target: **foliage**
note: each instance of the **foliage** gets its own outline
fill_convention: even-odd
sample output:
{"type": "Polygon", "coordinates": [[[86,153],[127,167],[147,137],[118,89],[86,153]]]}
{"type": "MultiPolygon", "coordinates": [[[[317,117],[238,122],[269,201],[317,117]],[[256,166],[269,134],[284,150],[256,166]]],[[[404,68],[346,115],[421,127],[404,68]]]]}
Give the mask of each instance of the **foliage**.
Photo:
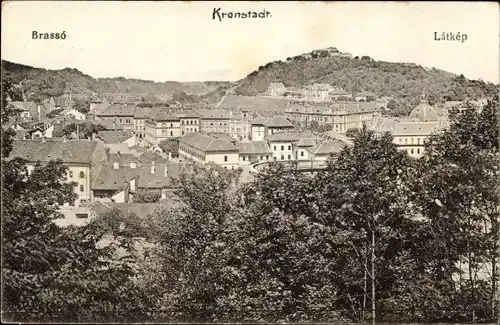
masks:
{"type": "Polygon", "coordinates": [[[51,111],[48,113],[47,114],[47,118],[52,118],[58,115],[60,115],[58,114],[64,110],[64,108],[58,108],[60,109],[55,109],[51,111]]]}
{"type": "Polygon", "coordinates": [[[322,58],[293,60],[283,63],[275,62],[251,73],[239,82],[235,92],[241,95],[253,96],[266,91],[270,83],[276,80],[282,80],[286,87],[301,87],[312,82],[328,83],[346,89],[352,93],[362,90],[370,91],[379,96],[389,96],[394,98],[395,109],[391,109],[396,115],[407,116],[420,100],[420,95],[425,91],[428,99],[432,104],[449,100],[462,100],[467,99],[474,100],[495,95],[498,91],[498,86],[491,83],[486,83],[480,80],[471,80],[437,69],[426,69],[417,65],[409,66],[402,63],[394,63],[374,60],[364,57],[360,60],[343,57],[322,58]]]}
{"type": "Polygon", "coordinates": [[[159,201],[161,197],[161,193],[160,191],[148,190],[138,190],[134,196],[134,199],[133,199],[135,203],[154,203],[159,202],[159,201]]]}
{"type": "Polygon", "coordinates": [[[64,127],[63,131],[64,135],[69,136],[74,133],[76,133],[78,129],[79,137],[81,139],[87,139],[91,138],[93,134],[97,134],[100,130],[101,131],[107,130],[104,126],[100,124],[94,123],[88,120],[81,122],[76,122],[68,124],[64,127]]]}
{"type": "Polygon", "coordinates": [[[178,157],[179,143],[177,139],[168,139],[160,142],[158,145],[165,153],[172,153],[170,154],[174,157],[178,157]]]}

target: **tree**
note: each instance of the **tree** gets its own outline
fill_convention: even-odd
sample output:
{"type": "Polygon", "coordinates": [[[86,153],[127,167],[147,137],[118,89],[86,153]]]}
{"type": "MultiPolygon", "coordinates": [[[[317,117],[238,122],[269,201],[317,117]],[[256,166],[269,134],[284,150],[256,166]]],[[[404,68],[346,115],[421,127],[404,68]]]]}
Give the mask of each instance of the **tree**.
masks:
{"type": "MultiPolygon", "coordinates": [[[[111,229],[111,237],[116,242],[99,247],[97,244],[110,232],[109,228],[102,227],[102,218],[97,218],[86,226],[62,228],[55,224],[54,220],[62,216],[58,211],[58,206],[66,202],[73,202],[76,197],[73,189],[75,184],[66,181],[67,167],[60,161],[51,161],[45,164],[37,163],[33,171],[28,175],[23,159],[11,157],[12,138],[5,128],[6,122],[3,118],[12,112],[11,106],[5,105],[2,109],[3,148],[2,153],[2,220],[3,224],[2,255],[3,310],[5,319],[9,321],[95,321],[128,319],[136,313],[142,317],[144,312],[132,308],[147,299],[131,279],[133,273],[133,250],[130,246],[131,238],[126,235],[127,228],[122,229],[118,228],[111,229]],[[123,247],[130,253],[128,258],[113,261],[113,255],[119,247],[123,247]]],[[[7,90],[9,85],[2,84],[7,90]]],[[[4,96],[1,103],[5,103],[4,96]]]]}
{"type": "Polygon", "coordinates": [[[161,193],[160,191],[146,190],[138,190],[134,196],[134,202],[137,203],[154,203],[159,202],[159,201],[161,197],[161,193]]]}
{"type": "Polygon", "coordinates": [[[358,298],[339,300],[349,307],[354,303],[362,310],[367,309],[366,303],[371,300],[371,320],[375,321],[376,305],[382,306],[394,284],[394,268],[406,244],[405,235],[413,226],[411,220],[406,217],[410,209],[409,194],[409,187],[412,177],[412,163],[406,154],[397,150],[389,133],[378,138],[364,127],[355,138],[353,147],[346,148],[329,162],[326,172],[320,176],[316,184],[321,187],[320,211],[329,223],[335,226],[345,239],[341,248],[356,257],[358,265],[353,271],[352,264],[345,263],[346,269],[337,271],[352,276],[341,287],[340,293],[358,298]],[[371,294],[368,294],[368,283],[371,288],[371,294]]]}
{"type": "Polygon", "coordinates": [[[89,112],[90,108],[90,100],[87,98],[81,99],[83,98],[79,98],[74,100],[74,104],[73,108],[80,112],[84,114],[86,114],[89,112]]]}
{"type": "Polygon", "coordinates": [[[177,139],[166,139],[168,140],[163,140],[157,145],[166,153],[172,153],[170,154],[174,157],[178,157],[179,143],[177,139]]]}

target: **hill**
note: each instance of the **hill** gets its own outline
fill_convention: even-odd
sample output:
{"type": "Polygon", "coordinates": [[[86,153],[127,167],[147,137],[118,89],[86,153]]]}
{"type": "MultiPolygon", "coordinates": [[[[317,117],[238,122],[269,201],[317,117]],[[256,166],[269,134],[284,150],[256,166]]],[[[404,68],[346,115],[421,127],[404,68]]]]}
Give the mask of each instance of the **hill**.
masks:
{"type": "Polygon", "coordinates": [[[448,100],[462,100],[466,99],[475,100],[479,98],[492,96],[498,92],[498,86],[491,83],[486,83],[481,80],[468,80],[462,75],[458,76],[445,71],[433,68],[427,68],[411,63],[396,63],[381,61],[376,61],[367,56],[353,58],[348,55],[333,55],[324,51],[319,50],[289,58],[285,61],[274,61],[260,67],[238,82],[234,92],[239,95],[252,96],[266,92],[270,82],[281,82],[288,87],[294,86],[299,87],[312,83],[328,83],[345,89],[350,92],[369,91],[379,96],[388,96],[395,99],[394,108],[395,115],[407,115],[412,108],[418,104],[419,96],[424,92],[431,103],[442,102],[448,100]]]}
{"type": "Polygon", "coordinates": [[[66,91],[70,91],[74,94],[90,95],[93,93],[125,93],[135,95],[142,95],[155,96],[160,100],[164,100],[171,97],[174,93],[181,92],[191,95],[199,96],[211,93],[229,83],[221,82],[178,82],[172,81],[162,82],[134,79],[128,79],[123,77],[111,78],[94,78],[75,69],[68,68],[60,70],[48,70],[10,62],[2,59],[2,74],[9,76],[15,84],[21,84],[23,90],[29,99],[34,100],[40,100],[49,97],[56,97],[62,95],[66,91]]]}

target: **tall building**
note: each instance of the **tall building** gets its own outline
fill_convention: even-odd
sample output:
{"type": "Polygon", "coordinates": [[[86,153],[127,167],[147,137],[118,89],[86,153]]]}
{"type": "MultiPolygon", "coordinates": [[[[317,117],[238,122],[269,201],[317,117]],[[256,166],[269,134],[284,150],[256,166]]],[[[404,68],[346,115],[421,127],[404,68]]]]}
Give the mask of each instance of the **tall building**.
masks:
{"type": "Polygon", "coordinates": [[[177,138],[181,136],[181,119],[177,116],[173,115],[170,111],[164,108],[157,108],[152,110],[146,117],[145,122],[145,137],[147,142],[151,145],[158,145],[161,141],[172,138],[177,138]]]}
{"type": "Polygon", "coordinates": [[[197,112],[201,115],[201,120],[200,131],[211,133],[222,133],[229,134],[230,126],[229,127],[230,122],[231,112],[224,110],[201,110],[197,112]]]}

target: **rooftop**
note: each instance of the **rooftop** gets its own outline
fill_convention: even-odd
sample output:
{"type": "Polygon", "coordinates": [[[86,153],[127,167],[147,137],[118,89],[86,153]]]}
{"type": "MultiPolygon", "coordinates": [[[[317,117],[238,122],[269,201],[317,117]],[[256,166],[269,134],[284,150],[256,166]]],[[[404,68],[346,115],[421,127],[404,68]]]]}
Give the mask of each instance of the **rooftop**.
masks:
{"type": "Polygon", "coordinates": [[[47,140],[35,139],[37,140],[13,140],[13,149],[11,153],[11,157],[20,157],[30,162],[34,162],[38,161],[45,162],[52,160],[60,159],[66,163],[79,163],[90,164],[92,160],[92,156],[98,145],[98,141],[78,140],[62,140],[57,139],[47,140]]]}
{"type": "Polygon", "coordinates": [[[133,179],[138,177],[140,172],[139,168],[120,167],[117,169],[115,169],[111,166],[105,166],[102,167],[94,181],[92,185],[92,190],[118,190],[122,189],[127,186],[127,183],[133,179]]]}
{"type": "Polygon", "coordinates": [[[238,151],[238,148],[230,141],[223,139],[217,139],[210,136],[197,133],[191,133],[179,138],[179,142],[186,144],[190,146],[206,152],[227,151],[238,151]]]}
{"type": "Polygon", "coordinates": [[[172,187],[172,179],[177,178],[181,171],[181,165],[178,163],[173,163],[169,162],[167,163],[157,164],[143,165],[141,168],[139,178],[137,185],[138,188],[156,188],[158,189],[172,187]]]}
{"type": "Polygon", "coordinates": [[[129,139],[134,136],[133,133],[125,131],[100,131],[97,133],[97,137],[101,139],[104,142],[110,144],[114,144],[121,143],[129,139]]]}
{"type": "Polygon", "coordinates": [[[248,142],[240,142],[235,145],[240,149],[240,154],[267,154],[272,152],[270,147],[269,146],[266,141],[252,141],[248,142]]]}
{"type": "Polygon", "coordinates": [[[344,143],[338,140],[328,140],[309,148],[306,149],[311,153],[315,155],[327,155],[340,152],[344,147],[345,145],[344,143]]]}

